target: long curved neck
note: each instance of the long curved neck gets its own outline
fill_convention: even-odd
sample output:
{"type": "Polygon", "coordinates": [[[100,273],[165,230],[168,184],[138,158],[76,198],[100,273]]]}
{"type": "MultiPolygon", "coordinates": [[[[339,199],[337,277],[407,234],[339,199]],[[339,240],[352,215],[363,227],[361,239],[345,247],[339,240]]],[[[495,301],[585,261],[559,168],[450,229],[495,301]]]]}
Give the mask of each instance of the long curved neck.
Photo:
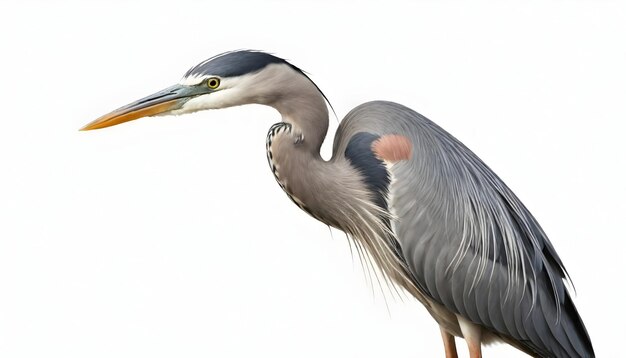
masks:
{"type": "Polygon", "coordinates": [[[281,115],[284,122],[291,124],[295,132],[303,135],[303,144],[305,148],[319,155],[319,151],[327,133],[329,122],[329,114],[325,99],[317,87],[312,81],[302,74],[292,70],[268,75],[279,76],[276,86],[276,88],[281,88],[280,94],[273,96],[266,104],[276,109],[281,115]]]}
{"type": "Polygon", "coordinates": [[[283,121],[292,125],[295,132],[303,136],[305,147],[315,153],[319,154],[321,146],[326,136],[328,128],[328,112],[325,103],[319,94],[313,94],[307,98],[300,98],[282,101],[274,107],[280,112],[283,121]]]}
{"type": "Polygon", "coordinates": [[[269,163],[278,183],[293,201],[298,206],[318,220],[344,231],[357,241],[357,247],[362,247],[368,250],[386,275],[411,292],[417,295],[406,268],[396,252],[397,243],[387,224],[391,216],[371,201],[370,193],[360,174],[343,156],[339,156],[330,161],[323,161],[319,152],[328,128],[328,112],[323,95],[309,79],[295,71],[289,71],[286,75],[283,70],[284,79],[280,79],[280,85],[287,87],[275,100],[265,102],[281,113],[284,124],[277,124],[270,129],[267,140],[267,150],[269,163]]]}

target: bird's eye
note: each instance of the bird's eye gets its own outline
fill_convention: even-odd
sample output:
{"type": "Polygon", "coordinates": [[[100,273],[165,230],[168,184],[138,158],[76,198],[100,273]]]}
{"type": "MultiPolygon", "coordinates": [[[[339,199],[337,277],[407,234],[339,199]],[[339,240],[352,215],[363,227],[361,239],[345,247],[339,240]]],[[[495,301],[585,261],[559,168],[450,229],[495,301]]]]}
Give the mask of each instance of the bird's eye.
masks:
{"type": "Polygon", "coordinates": [[[209,78],[207,81],[207,86],[211,89],[215,89],[219,87],[220,83],[220,79],[218,78],[212,77],[214,78],[209,78]]]}

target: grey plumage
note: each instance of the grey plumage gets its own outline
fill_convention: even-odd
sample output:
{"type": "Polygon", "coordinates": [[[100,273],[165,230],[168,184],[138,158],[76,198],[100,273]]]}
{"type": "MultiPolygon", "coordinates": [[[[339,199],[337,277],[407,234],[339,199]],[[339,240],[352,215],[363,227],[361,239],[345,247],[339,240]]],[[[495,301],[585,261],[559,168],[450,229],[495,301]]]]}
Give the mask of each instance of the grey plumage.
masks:
{"type": "Polygon", "coordinates": [[[594,357],[594,352],[588,334],[565,285],[567,273],[559,256],[536,220],[506,185],[472,152],[447,132],[417,112],[395,103],[378,101],[366,103],[352,110],[341,123],[335,137],[332,159],[326,161],[318,154],[328,128],[328,111],[323,93],[300,69],[275,56],[255,51],[235,51],[216,56],[189,69],[180,85],[168,89],[166,97],[160,92],[106,115],[87,125],[84,129],[96,129],[155,114],[177,114],[254,103],[272,106],[282,115],[282,122],[271,127],[267,137],[267,154],[271,169],[279,185],[298,206],[318,220],[344,231],[353,239],[361,259],[363,250],[367,250],[388,281],[405,289],[422,303],[440,325],[447,357],[456,357],[456,349],[450,335],[465,337],[472,357],[480,357],[480,344],[495,340],[504,341],[531,355],[547,357],[594,357]],[[222,79],[219,87],[206,88],[205,79],[214,77],[222,79]]]}
{"type": "Polygon", "coordinates": [[[489,328],[491,332],[505,339],[515,339],[523,350],[543,356],[588,357],[593,355],[588,335],[564,285],[565,269],[550,242],[534,218],[502,181],[476,156],[460,142],[428,119],[403,106],[388,102],[372,102],[357,107],[346,116],[339,129],[334,152],[340,154],[348,139],[356,132],[365,131],[381,135],[400,132],[412,138],[417,151],[410,162],[396,164],[392,169],[395,178],[393,206],[398,217],[395,233],[411,272],[426,295],[449,309],[489,328]]]}

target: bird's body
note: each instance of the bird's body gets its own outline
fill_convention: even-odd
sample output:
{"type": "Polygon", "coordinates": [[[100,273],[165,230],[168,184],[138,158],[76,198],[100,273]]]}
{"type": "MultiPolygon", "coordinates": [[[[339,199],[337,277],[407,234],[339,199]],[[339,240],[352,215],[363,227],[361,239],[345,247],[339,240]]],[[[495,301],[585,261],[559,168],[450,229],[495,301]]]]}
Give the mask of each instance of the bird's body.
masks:
{"type": "Polygon", "coordinates": [[[344,231],[362,248],[368,251],[387,279],[406,290],[421,302],[440,325],[447,357],[457,356],[453,336],[465,337],[472,357],[480,357],[480,345],[495,340],[504,341],[531,355],[550,357],[593,357],[594,353],[588,335],[565,286],[566,272],[560,259],[539,224],[507,186],[473,153],[447,132],[413,110],[395,103],[378,101],[366,103],[352,110],[340,124],[334,142],[332,159],[326,161],[319,155],[328,127],[328,112],[324,96],[315,84],[298,68],[279,58],[261,52],[238,51],[217,56],[192,68],[178,85],[122,108],[93,122],[85,129],[95,129],[158,113],[180,114],[199,110],[254,103],[272,106],[280,112],[283,121],[272,126],[267,136],[268,161],[279,185],[300,208],[324,223],[344,231]]]}
{"type": "Polygon", "coordinates": [[[530,354],[565,357],[592,356],[587,333],[564,285],[565,272],[560,259],[537,222],[514,194],[480,159],[456,139],[428,119],[401,105],[387,102],[371,102],[357,107],[343,121],[338,131],[333,160],[344,152],[351,138],[365,132],[380,136],[402,133],[411,140],[414,154],[407,160],[401,160],[387,167],[391,182],[388,188],[388,204],[393,221],[393,233],[400,246],[403,260],[422,301],[443,329],[456,336],[466,336],[463,325],[472,322],[480,326],[481,341],[504,340],[530,354]]]}

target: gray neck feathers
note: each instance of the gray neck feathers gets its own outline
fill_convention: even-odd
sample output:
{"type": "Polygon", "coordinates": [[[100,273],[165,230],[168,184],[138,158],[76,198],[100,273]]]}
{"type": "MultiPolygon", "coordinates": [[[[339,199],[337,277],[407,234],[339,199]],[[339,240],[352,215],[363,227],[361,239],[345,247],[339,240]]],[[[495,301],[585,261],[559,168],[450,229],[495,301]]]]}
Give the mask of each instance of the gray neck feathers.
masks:
{"type": "Polygon", "coordinates": [[[272,88],[263,88],[265,94],[257,98],[258,103],[269,105],[279,111],[283,121],[292,125],[295,132],[300,132],[304,138],[304,146],[309,150],[318,153],[328,131],[328,109],[323,95],[312,81],[303,74],[284,64],[271,64],[259,74],[261,82],[265,77],[272,88]]]}

